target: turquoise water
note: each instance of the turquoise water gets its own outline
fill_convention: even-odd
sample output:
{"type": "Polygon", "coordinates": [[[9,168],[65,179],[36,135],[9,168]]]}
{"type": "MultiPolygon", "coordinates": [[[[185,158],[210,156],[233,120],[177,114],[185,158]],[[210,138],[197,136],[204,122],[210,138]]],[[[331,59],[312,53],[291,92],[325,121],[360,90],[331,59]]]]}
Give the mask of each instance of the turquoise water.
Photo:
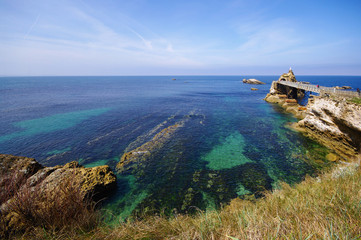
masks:
{"type": "MultiPolygon", "coordinates": [[[[34,157],[44,165],[52,166],[76,160],[86,167],[90,167],[107,164],[115,171],[116,165],[123,154],[150,142],[159,133],[170,126],[181,125],[160,144],[151,148],[149,155],[133,164],[127,171],[117,173],[118,179],[117,191],[103,204],[110,221],[121,221],[132,215],[141,214],[145,211],[170,213],[175,212],[192,212],[198,209],[216,208],[236,197],[244,197],[248,195],[262,196],[263,191],[277,187],[279,181],[285,181],[291,184],[302,180],[306,174],[313,175],[319,169],[330,164],[325,159],[328,150],[318,144],[287,128],[287,124],[297,120],[275,105],[266,103],[263,99],[269,91],[271,81],[279,78],[276,76],[154,76],[150,77],[34,77],[0,78],[0,153],[34,157]],[[250,91],[251,85],[241,83],[241,79],[253,77],[268,83],[257,87],[259,91],[250,91]]],[[[360,88],[361,77],[300,76],[298,80],[326,86],[339,85],[347,85],[360,88]]]]}

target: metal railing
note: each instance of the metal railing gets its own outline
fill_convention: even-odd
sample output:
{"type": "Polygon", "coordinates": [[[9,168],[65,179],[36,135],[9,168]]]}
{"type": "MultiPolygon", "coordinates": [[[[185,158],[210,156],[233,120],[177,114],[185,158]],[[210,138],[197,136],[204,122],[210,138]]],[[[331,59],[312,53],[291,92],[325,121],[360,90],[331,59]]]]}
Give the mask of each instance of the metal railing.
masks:
{"type": "Polygon", "coordinates": [[[337,89],[333,87],[327,87],[315,85],[308,84],[304,84],[300,82],[299,82],[280,81],[276,83],[279,84],[296,88],[312,92],[319,93],[321,96],[326,94],[330,95],[334,95],[336,96],[352,98],[353,97],[361,97],[360,93],[359,93],[355,91],[349,91],[337,89]]]}

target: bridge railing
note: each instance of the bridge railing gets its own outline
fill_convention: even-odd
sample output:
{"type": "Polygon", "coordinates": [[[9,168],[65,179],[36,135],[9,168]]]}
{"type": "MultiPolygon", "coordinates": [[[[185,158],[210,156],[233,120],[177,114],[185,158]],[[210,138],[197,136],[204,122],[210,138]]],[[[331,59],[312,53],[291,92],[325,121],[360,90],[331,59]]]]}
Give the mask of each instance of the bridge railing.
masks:
{"type": "Polygon", "coordinates": [[[276,82],[279,84],[296,88],[321,94],[322,95],[326,94],[350,98],[357,97],[361,97],[361,96],[358,92],[354,91],[349,91],[337,89],[333,87],[327,87],[314,85],[308,84],[304,84],[300,82],[296,82],[280,81],[281,82],[276,82]]]}

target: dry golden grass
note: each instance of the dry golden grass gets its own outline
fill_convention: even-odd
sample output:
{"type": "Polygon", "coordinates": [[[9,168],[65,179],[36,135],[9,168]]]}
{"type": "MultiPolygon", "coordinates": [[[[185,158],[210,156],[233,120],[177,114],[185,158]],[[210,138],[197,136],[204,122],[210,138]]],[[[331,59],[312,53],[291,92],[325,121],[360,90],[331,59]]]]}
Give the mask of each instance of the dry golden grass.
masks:
{"type": "Polygon", "coordinates": [[[361,171],[358,164],[351,164],[347,166],[339,167],[332,172],[326,173],[317,179],[308,177],[303,182],[293,187],[283,183],[281,189],[266,194],[265,198],[254,201],[248,201],[237,199],[233,200],[229,205],[218,211],[199,212],[196,216],[178,215],[168,218],[161,216],[151,216],[141,220],[124,223],[114,228],[106,227],[100,227],[89,236],[83,236],[84,238],[101,239],[233,239],[361,239],[361,171]]]}
{"type": "Polygon", "coordinates": [[[25,184],[15,193],[9,188],[8,192],[13,195],[9,197],[4,213],[0,210],[0,237],[7,238],[35,239],[61,237],[67,239],[80,233],[88,232],[95,228],[99,222],[99,214],[95,209],[95,204],[90,198],[86,198],[74,176],[61,182],[57,187],[50,191],[43,191],[39,186],[31,187],[25,184]]]}

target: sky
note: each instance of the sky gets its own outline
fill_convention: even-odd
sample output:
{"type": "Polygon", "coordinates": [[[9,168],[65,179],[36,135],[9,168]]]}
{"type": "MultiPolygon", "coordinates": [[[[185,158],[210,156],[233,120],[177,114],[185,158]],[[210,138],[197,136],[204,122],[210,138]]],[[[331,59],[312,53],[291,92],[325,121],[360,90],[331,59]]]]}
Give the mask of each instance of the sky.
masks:
{"type": "Polygon", "coordinates": [[[279,0],[113,0],[0,0],[0,76],[27,76],[156,75],[280,75],[291,67],[297,75],[361,75],[361,0],[305,0],[301,1],[279,0]]]}

